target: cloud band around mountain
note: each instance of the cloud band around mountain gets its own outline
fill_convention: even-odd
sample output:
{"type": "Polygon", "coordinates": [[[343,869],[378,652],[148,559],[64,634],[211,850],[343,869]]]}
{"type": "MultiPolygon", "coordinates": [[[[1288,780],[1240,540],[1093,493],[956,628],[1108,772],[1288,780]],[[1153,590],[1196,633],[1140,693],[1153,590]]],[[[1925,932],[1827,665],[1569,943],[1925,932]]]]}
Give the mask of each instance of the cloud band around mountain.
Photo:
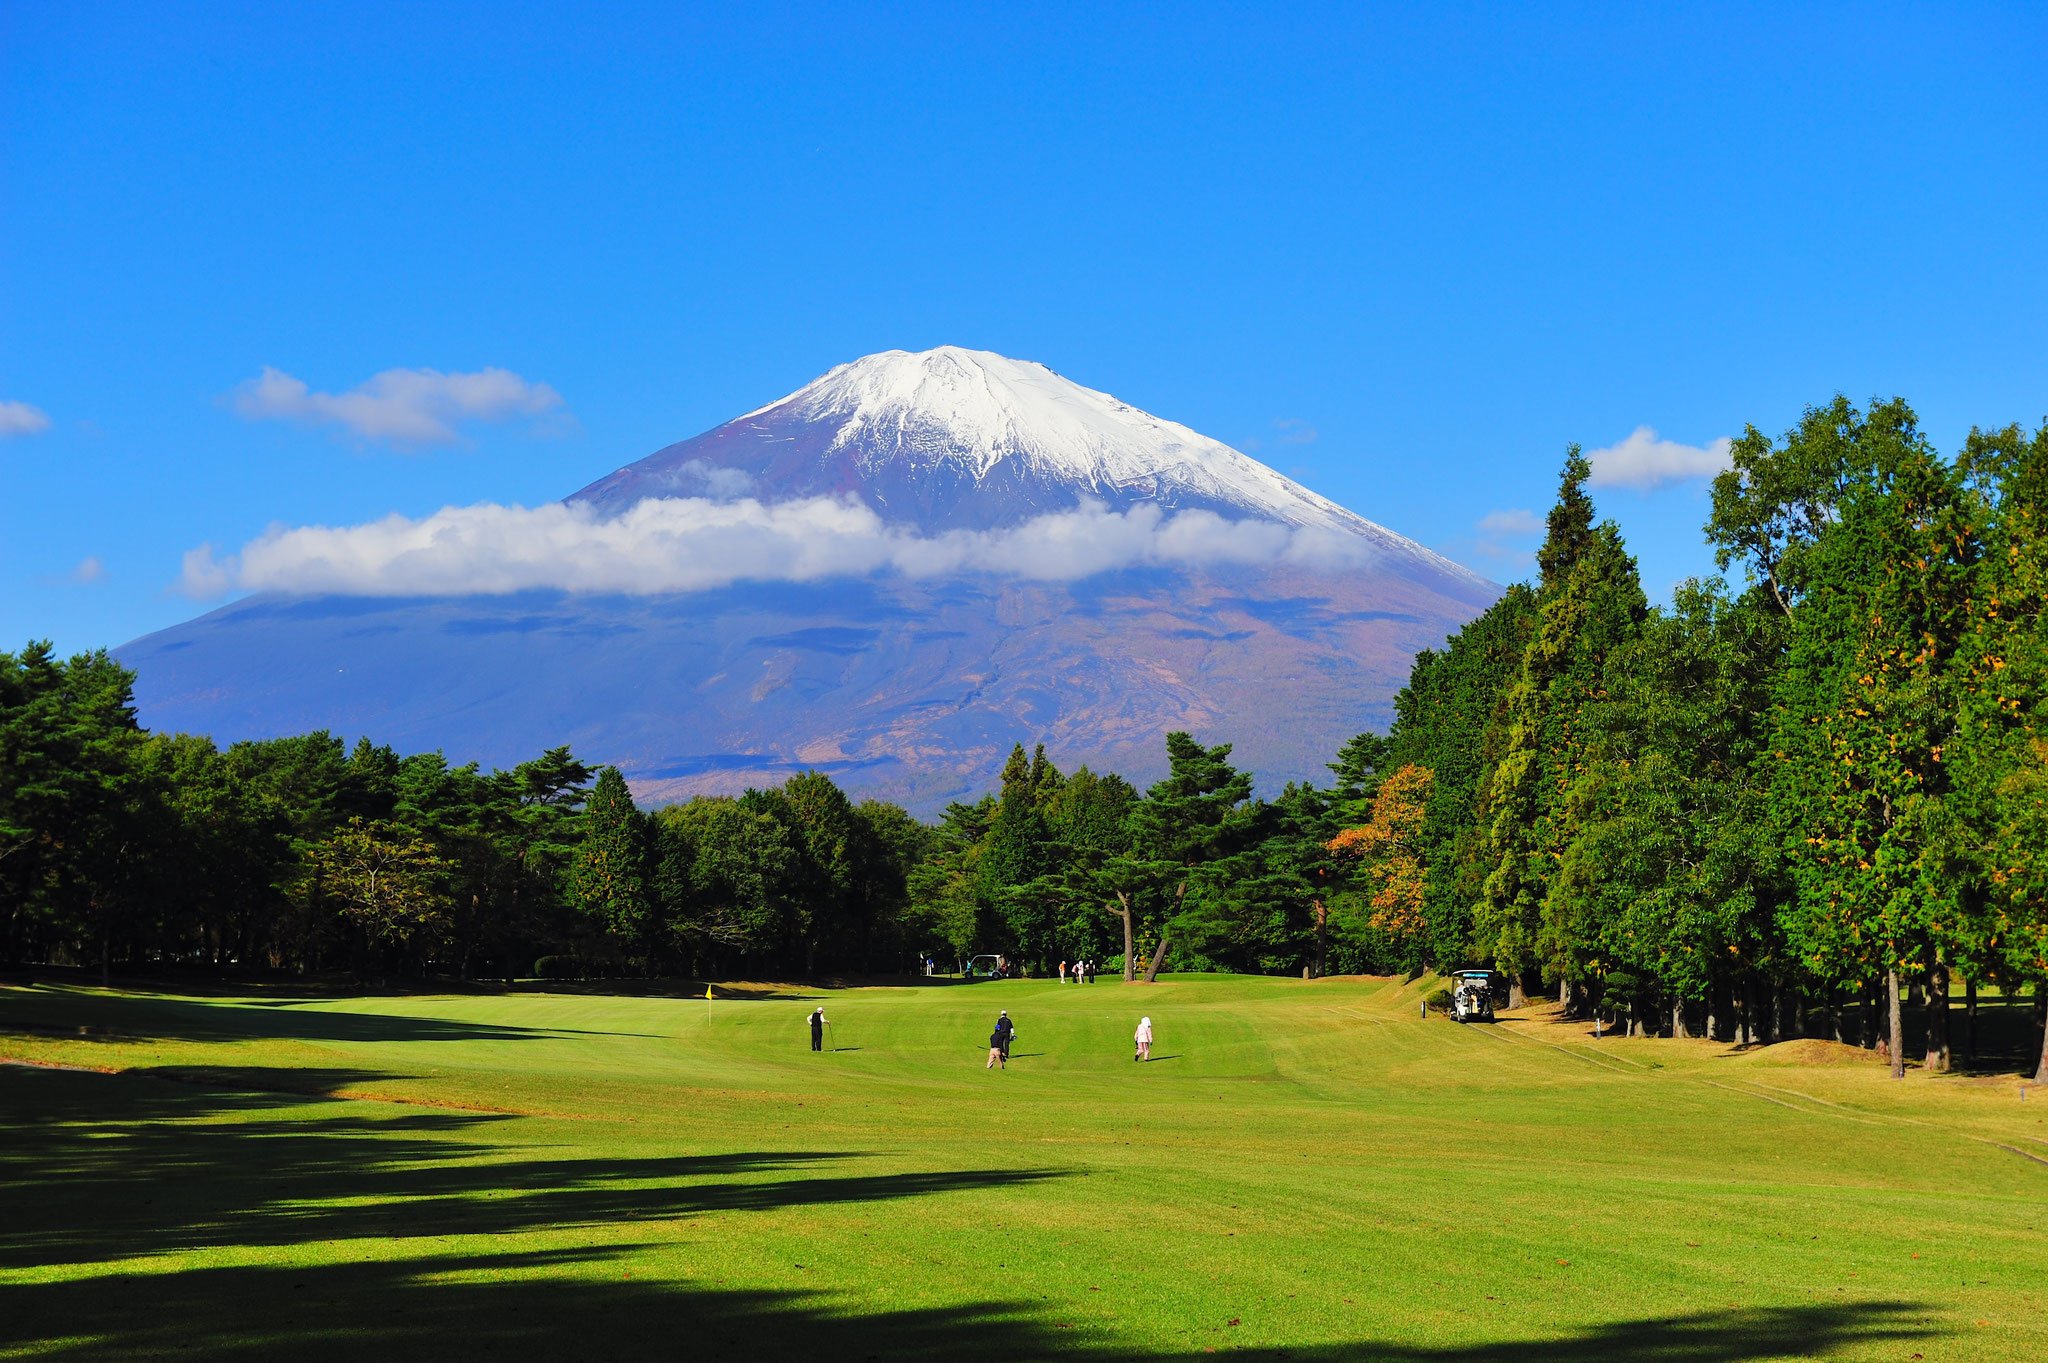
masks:
{"type": "Polygon", "coordinates": [[[850,500],[815,498],[771,504],[752,499],[651,498],[611,517],[583,505],[558,503],[534,508],[488,504],[445,509],[420,519],[396,515],[353,527],[277,527],[225,558],[204,545],[186,554],[179,590],[204,599],[240,590],[380,596],[488,595],[538,589],[633,594],[691,592],[743,581],[809,581],[838,576],[893,573],[922,578],[980,571],[1036,580],[1073,580],[1116,568],[1155,565],[1310,563],[1322,566],[1364,562],[1374,554],[1369,544],[1328,531],[1249,520],[1234,521],[1200,509],[1168,514],[1149,504],[1118,513],[1093,502],[1005,529],[928,534],[886,525],[870,508],[850,500]]]}

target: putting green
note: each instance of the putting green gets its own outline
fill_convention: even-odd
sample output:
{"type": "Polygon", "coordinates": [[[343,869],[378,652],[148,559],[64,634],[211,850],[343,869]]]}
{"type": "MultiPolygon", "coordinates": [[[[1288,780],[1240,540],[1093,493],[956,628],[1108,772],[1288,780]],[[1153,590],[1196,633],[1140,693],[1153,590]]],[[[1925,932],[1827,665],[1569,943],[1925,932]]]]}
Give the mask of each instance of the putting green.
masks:
{"type": "Polygon", "coordinates": [[[0,1057],[107,1071],[0,1066],[0,1353],[45,1357],[438,1358],[1180,1359],[1207,1356],[1404,1360],[2040,1359],[2048,1356],[2048,1091],[2025,1099],[2010,1075],[1887,1078],[1869,1059],[1808,1041],[1741,1054],[1713,1043],[1603,1039],[1533,1016],[1475,1028],[1417,1016],[1418,984],[1186,976],[1147,986],[1026,982],[832,990],[730,985],[719,1000],[555,992],[385,997],[174,997],[47,986],[0,988],[0,1057]],[[1006,1073],[983,1068],[998,1007],[1020,1027],[1006,1073]],[[1153,1063],[1133,1064],[1129,1036],[1142,1013],[1157,1029],[1153,1063]],[[826,1053],[811,1053],[804,1018],[821,1003],[834,1024],[826,1053]]]}

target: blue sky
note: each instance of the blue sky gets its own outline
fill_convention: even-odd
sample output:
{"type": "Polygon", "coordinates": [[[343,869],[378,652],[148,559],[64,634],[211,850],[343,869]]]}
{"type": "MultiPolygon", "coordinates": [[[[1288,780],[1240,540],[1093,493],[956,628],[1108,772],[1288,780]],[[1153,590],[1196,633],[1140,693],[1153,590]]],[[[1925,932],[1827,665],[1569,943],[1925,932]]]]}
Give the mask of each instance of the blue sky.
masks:
{"type": "MultiPolygon", "coordinates": [[[[543,503],[869,351],[957,343],[1030,359],[1252,452],[1329,496],[1503,581],[1528,571],[1516,513],[1545,510],[1566,443],[1611,447],[1641,426],[1695,448],[1754,424],[1775,432],[1835,392],[1907,396],[1945,449],[1972,426],[2048,415],[2047,11],[2038,6],[1368,7],[825,6],[79,5],[0,9],[0,649],[48,636],[66,650],[117,644],[206,608],[173,590],[189,549],[233,550],[275,525],[344,524],[483,501],[543,503]],[[459,440],[398,445],[318,422],[253,418],[245,387],[268,368],[336,394],[389,370],[510,371],[521,388],[451,415],[459,440]]],[[[1656,594],[1712,563],[1700,540],[1703,485],[1601,489],[1656,594]]]]}

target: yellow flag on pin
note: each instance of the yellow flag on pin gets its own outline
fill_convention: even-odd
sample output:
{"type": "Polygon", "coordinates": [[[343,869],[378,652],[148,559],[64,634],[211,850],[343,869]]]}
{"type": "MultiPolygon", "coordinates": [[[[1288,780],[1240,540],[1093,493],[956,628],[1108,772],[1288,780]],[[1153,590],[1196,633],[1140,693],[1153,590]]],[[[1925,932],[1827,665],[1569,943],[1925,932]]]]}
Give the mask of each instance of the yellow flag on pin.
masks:
{"type": "Polygon", "coordinates": [[[712,1000],[713,998],[712,986],[708,983],[707,984],[706,992],[704,997],[708,1000],[712,1000]]]}

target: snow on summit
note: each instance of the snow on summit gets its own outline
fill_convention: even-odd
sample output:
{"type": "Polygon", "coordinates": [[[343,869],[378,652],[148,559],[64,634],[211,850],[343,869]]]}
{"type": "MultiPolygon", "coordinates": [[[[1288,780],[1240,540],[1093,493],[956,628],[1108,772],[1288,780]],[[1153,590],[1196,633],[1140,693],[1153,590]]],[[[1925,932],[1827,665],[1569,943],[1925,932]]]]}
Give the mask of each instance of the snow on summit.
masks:
{"type": "Polygon", "coordinates": [[[887,523],[928,534],[1015,527],[1092,503],[1114,512],[1150,506],[1166,512],[1207,511],[1233,522],[1272,522],[1460,580],[1462,590],[1492,588],[1483,578],[1301,486],[1219,441],[1071,381],[1042,364],[947,345],[923,352],[885,351],[843,364],[787,396],[616,471],[567,499],[615,515],[650,497],[752,499],[767,503],[822,497],[859,501],[887,523]]]}
{"type": "Polygon", "coordinates": [[[1097,493],[1136,492],[1155,494],[1165,487],[1179,488],[1287,523],[1356,531],[1361,519],[1220,442],[1060,376],[1043,364],[947,345],[923,352],[885,351],[839,366],[796,392],[744,416],[741,421],[785,415],[836,427],[833,446],[858,449],[860,462],[871,468],[896,459],[915,466],[953,464],[980,481],[1005,460],[1020,463],[1039,479],[1097,493]]]}

